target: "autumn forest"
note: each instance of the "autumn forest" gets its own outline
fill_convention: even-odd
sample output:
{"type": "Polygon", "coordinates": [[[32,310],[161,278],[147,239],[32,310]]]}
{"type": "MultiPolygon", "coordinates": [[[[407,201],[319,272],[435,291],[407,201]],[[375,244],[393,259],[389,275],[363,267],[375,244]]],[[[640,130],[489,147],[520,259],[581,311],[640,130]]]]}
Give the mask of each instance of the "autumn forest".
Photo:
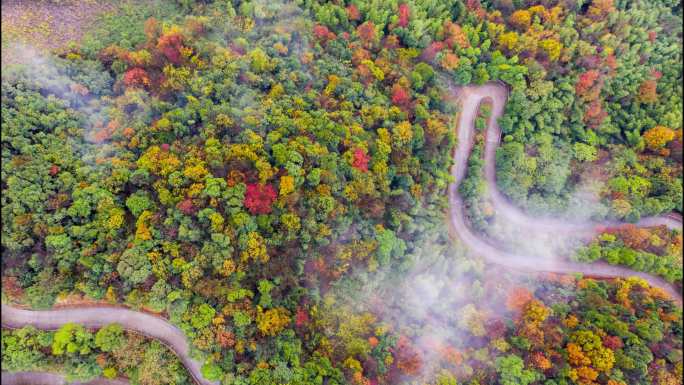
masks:
{"type": "Polygon", "coordinates": [[[177,385],[681,385],[683,372],[682,280],[682,6],[679,0],[128,0],[124,1],[14,0],[2,4],[2,383],[177,385]]]}

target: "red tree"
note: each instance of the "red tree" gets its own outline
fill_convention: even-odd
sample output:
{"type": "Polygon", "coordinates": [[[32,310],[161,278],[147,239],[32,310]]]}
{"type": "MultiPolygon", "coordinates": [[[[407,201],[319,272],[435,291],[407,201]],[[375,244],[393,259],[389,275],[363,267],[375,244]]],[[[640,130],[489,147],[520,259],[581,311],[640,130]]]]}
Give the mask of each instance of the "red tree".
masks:
{"type": "Polygon", "coordinates": [[[604,346],[612,350],[616,350],[621,348],[623,347],[623,343],[620,337],[607,335],[603,338],[602,342],[604,346]]]}
{"type": "Polygon", "coordinates": [[[522,311],[525,305],[529,302],[534,298],[531,292],[527,289],[523,287],[517,287],[510,291],[506,302],[506,306],[509,310],[514,311],[522,311]]]}
{"type": "Polygon", "coordinates": [[[398,341],[395,349],[397,366],[405,375],[412,376],[418,374],[422,365],[422,361],[419,354],[406,337],[401,336],[398,341]]]}
{"type": "Polygon", "coordinates": [[[144,69],[136,67],[128,70],[124,75],[123,79],[124,83],[127,87],[140,86],[150,86],[150,81],[149,77],[147,73],[144,69]]]}
{"type": "Polygon", "coordinates": [[[319,24],[316,24],[313,28],[313,32],[315,36],[319,39],[324,40],[328,35],[329,31],[327,27],[319,24]]]}
{"type": "Polygon", "coordinates": [[[330,40],[336,39],[336,35],[332,32],[325,26],[318,24],[313,27],[313,32],[316,37],[323,42],[330,40]]]}
{"type": "Polygon", "coordinates": [[[364,43],[368,44],[372,43],[375,39],[376,35],[375,26],[372,21],[368,21],[357,27],[357,32],[360,38],[364,43]]]}
{"type": "Polygon", "coordinates": [[[235,335],[230,331],[224,330],[226,329],[220,328],[216,333],[216,337],[217,341],[221,347],[228,348],[232,348],[235,344],[235,335]]]}
{"type": "Polygon", "coordinates": [[[350,20],[355,21],[360,19],[360,13],[358,9],[355,4],[351,4],[346,8],[347,14],[350,20]]]}
{"type": "Polygon", "coordinates": [[[298,327],[308,324],[309,320],[308,314],[305,308],[299,307],[298,306],[295,319],[295,325],[298,327]]]}
{"type": "Polygon", "coordinates": [[[269,184],[264,185],[256,184],[248,184],[246,190],[244,204],[253,215],[260,214],[269,214],[272,210],[271,204],[275,201],[277,194],[273,186],[269,184]]]}
{"type": "Polygon", "coordinates": [[[352,166],[357,169],[364,172],[368,172],[368,163],[370,159],[367,154],[365,154],[363,150],[357,147],[354,152],[353,157],[352,166]]]}
{"type": "Polygon", "coordinates": [[[407,4],[403,4],[399,5],[398,14],[399,17],[398,24],[399,27],[404,27],[408,26],[410,13],[410,10],[407,4]]]}
{"type": "Polygon", "coordinates": [[[650,243],[651,234],[648,229],[639,227],[632,224],[627,224],[609,232],[616,234],[624,243],[628,247],[640,250],[646,250],[650,243]]]}
{"type": "Polygon", "coordinates": [[[172,33],[161,36],[158,41],[157,48],[171,63],[175,65],[179,65],[182,63],[181,48],[183,48],[183,37],[178,33],[172,33]]]}
{"type": "Polygon", "coordinates": [[[444,22],[445,41],[449,48],[453,48],[456,44],[461,48],[466,48],[470,46],[470,43],[467,36],[463,31],[460,26],[456,24],[449,21],[444,22]]]}
{"type": "Polygon", "coordinates": [[[583,95],[592,87],[599,76],[599,72],[595,70],[590,70],[580,75],[575,87],[577,95],[583,95]]]}
{"type": "Polygon", "coordinates": [[[402,107],[406,107],[410,101],[409,92],[405,88],[398,84],[395,84],[392,89],[392,103],[398,106],[402,107]]]}
{"type": "Polygon", "coordinates": [[[183,214],[188,215],[193,215],[197,210],[197,209],[190,198],[186,198],[186,199],[182,201],[177,204],[177,207],[183,214]]]}
{"type": "Polygon", "coordinates": [[[599,100],[595,100],[589,104],[586,111],[585,110],[584,120],[591,128],[595,128],[599,126],[607,116],[607,112],[603,109],[601,104],[599,100]]]}

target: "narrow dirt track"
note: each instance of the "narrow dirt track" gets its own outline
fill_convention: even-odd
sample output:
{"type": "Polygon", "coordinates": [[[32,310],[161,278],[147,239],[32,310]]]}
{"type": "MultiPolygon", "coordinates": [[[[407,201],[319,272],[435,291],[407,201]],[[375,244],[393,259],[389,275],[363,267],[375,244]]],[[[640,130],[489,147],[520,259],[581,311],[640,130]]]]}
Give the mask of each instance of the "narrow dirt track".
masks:
{"type": "MultiPolygon", "coordinates": [[[[450,216],[457,233],[466,246],[492,263],[518,270],[531,272],[582,273],[593,276],[614,277],[637,276],[643,278],[653,286],[663,289],[681,305],[683,295],[675,287],[659,277],[602,262],[587,264],[555,259],[546,259],[531,255],[515,254],[500,250],[475,235],[470,229],[465,219],[463,200],[458,191],[458,186],[465,176],[468,158],[472,149],[475,130],[474,123],[480,101],[487,96],[492,100],[492,113],[487,131],[485,149],[485,176],[488,187],[488,192],[498,214],[531,231],[545,231],[557,234],[596,234],[596,226],[613,226],[621,223],[571,222],[550,218],[527,217],[520,209],[512,205],[496,186],[495,156],[501,135],[497,120],[503,113],[508,91],[503,84],[489,83],[482,86],[468,86],[457,89],[461,104],[457,149],[452,173],[455,181],[449,186],[450,216]]],[[[185,335],[177,328],[164,319],[144,313],[121,308],[103,307],[74,308],[45,311],[22,310],[2,304],[2,326],[12,328],[32,325],[40,329],[53,330],[68,322],[78,323],[90,328],[98,328],[110,323],[119,323],[125,328],[159,340],[172,349],[181,360],[199,385],[219,384],[202,379],[199,363],[188,357],[189,347],[185,335]]],[[[25,384],[64,384],[63,376],[38,372],[23,372],[13,374],[3,373],[2,384],[14,385],[25,384]]],[[[670,228],[682,228],[681,216],[675,214],[642,219],[637,225],[644,226],[666,225],[670,228]]],[[[91,384],[113,385],[124,383],[104,380],[94,380],[91,384]]]]}
{"type": "MultiPolygon", "coordinates": [[[[458,127],[458,146],[454,155],[455,163],[451,171],[455,181],[449,187],[450,217],[458,237],[473,251],[481,255],[489,262],[520,270],[533,272],[578,273],[606,277],[620,277],[637,276],[664,290],[680,304],[682,303],[682,293],[673,285],[659,277],[620,266],[599,262],[589,264],[557,259],[542,258],[538,256],[512,253],[500,250],[475,235],[467,224],[463,200],[458,191],[458,187],[466,175],[468,159],[472,149],[475,135],[475,121],[480,103],[485,97],[492,102],[491,117],[487,128],[484,152],[484,173],[487,186],[487,192],[497,215],[501,215],[504,219],[522,229],[532,232],[544,232],[556,237],[571,235],[585,237],[596,235],[598,227],[607,227],[625,224],[621,222],[576,222],[550,217],[535,217],[527,215],[520,209],[512,204],[498,189],[496,183],[496,150],[500,144],[501,130],[497,121],[503,114],[508,92],[507,86],[499,83],[488,83],[481,86],[469,86],[459,87],[455,90],[461,106],[458,127]]],[[[665,225],[669,228],[682,229],[681,216],[674,213],[662,216],[642,218],[636,225],[641,226],[665,225]]]]}

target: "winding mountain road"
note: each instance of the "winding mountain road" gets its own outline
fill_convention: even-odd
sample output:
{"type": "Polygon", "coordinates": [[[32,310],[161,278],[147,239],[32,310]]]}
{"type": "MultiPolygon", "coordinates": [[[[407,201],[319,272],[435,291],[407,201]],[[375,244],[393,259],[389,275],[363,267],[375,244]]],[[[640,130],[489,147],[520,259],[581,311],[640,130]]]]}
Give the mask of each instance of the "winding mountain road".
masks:
{"type": "MultiPolygon", "coordinates": [[[[622,223],[612,222],[580,222],[554,218],[529,216],[513,205],[508,200],[497,188],[495,162],[496,150],[500,143],[501,133],[497,120],[503,113],[508,91],[503,84],[489,83],[484,85],[460,87],[456,90],[461,103],[461,111],[459,119],[458,146],[452,171],[455,182],[449,185],[450,217],[458,235],[467,247],[486,258],[488,262],[519,270],[533,272],[574,273],[578,272],[594,276],[613,277],[639,276],[651,284],[664,290],[681,304],[683,295],[675,287],[659,277],[602,262],[588,264],[572,262],[564,259],[541,258],[535,255],[517,254],[500,250],[472,232],[466,221],[463,200],[458,191],[459,184],[464,179],[475,133],[474,124],[480,102],[486,98],[492,101],[492,113],[487,129],[484,156],[487,191],[497,214],[520,228],[535,232],[545,232],[558,237],[568,234],[591,236],[597,234],[597,226],[614,226],[622,223]]],[[[54,330],[69,322],[78,323],[90,328],[98,328],[111,323],[119,323],[125,328],[159,340],[173,350],[189,371],[195,381],[201,385],[215,385],[219,383],[208,381],[202,377],[199,363],[189,357],[189,346],[186,336],[177,328],[164,319],[140,312],[121,308],[103,307],[72,308],[46,311],[33,311],[20,309],[2,304],[2,326],[12,328],[29,325],[46,330],[54,330]]],[[[25,384],[64,384],[64,378],[60,375],[38,372],[6,373],[2,372],[2,384],[14,385],[25,384]]],[[[682,218],[676,214],[642,219],[637,225],[644,226],[664,225],[670,228],[682,228],[682,218]]],[[[117,385],[126,381],[96,379],[87,384],[117,385]]]]}
{"type": "MultiPolygon", "coordinates": [[[[501,250],[476,235],[466,222],[464,202],[458,191],[458,187],[466,175],[468,159],[474,144],[475,128],[475,120],[481,102],[486,99],[492,102],[491,116],[486,129],[484,152],[484,173],[488,196],[497,214],[518,228],[531,233],[546,233],[550,239],[571,235],[584,238],[596,235],[599,227],[610,227],[625,224],[621,222],[598,222],[574,221],[566,219],[530,216],[514,205],[501,193],[496,184],[496,151],[501,141],[501,130],[498,124],[498,118],[502,116],[509,91],[505,85],[491,82],[481,86],[468,86],[458,87],[454,90],[461,106],[458,127],[458,146],[455,153],[455,163],[452,169],[454,181],[449,187],[450,217],[458,237],[473,251],[481,255],[489,262],[523,271],[563,273],[581,273],[594,276],[609,277],[620,277],[637,276],[664,290],[678,302],[682,304],[682,293],[676,287],[659,277],[620,266],[615,266],[604,262],[580,263],[558,258],[543,258],[536,255],[518,254],[501,250]]],[[[664,225],[669,228],[682,229],[681,215],[673,214],[663,216],[642,218],[636,226],[651,226],[664,225]]]]}

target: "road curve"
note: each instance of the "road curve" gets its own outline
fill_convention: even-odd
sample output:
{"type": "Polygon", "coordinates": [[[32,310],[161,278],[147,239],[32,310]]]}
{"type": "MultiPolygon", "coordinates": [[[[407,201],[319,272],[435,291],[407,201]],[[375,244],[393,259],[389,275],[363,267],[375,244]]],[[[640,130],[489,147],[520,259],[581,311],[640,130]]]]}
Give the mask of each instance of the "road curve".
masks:
{"type": "MultiPolygon", "coordinates": [[[[55,310],[38,311],[19,309],[2,303],[1,309],[2,315],[2,327],[11,328],[19,328],[27,325],[31,325],[39,329],[48,330],[55,330],[67,323],[77,323],[89,328],[99,328],[112,323],[118,323],[125,329],[142,334],[150,338],[157,339],[171,349],[181,360],[183,364],[188,370],[192,378],[200,385],[218,385],[218,382],[212,382],[203,378],[201,374],[201,364],[189,356],[189,345],[186,337],[182,331],[164,319],[145,313],[122,308],[108,307],[104,306],[100,307],[68,308],[55,310]]],[[[2,384],[5,384],[4,373],[2,384]]]]}
{"type": "MultiPolygon", "coordinates": [[[[466,221],[464,201],[458,191],[458,187],[466,175],[468,159],[474,143],[475,130],[474,125],[480,103],[486,98],[492,102],[491,116],[488,122],[484,152],[484,170],[488,196],[497,214],[518,227],[527,231],[542,232],[558,237],[567,234],[584,237],[596,235],[598,227],[606,227],[620,225],[625,223],[608,221],[600,222],[573,221],[558,218],[529,216],[512,204],[498,189],[496,183],[496,151],[501,139],[501,130],[498,124],[498,118],[502,116],[508,94],[508,88],[501,83],[492,82],[479,86],[462,86],[453,90],[461,105],[458,126],[458,145],[454,155],[454,164],[451,171],[455,181],[449,185],[450,217],[457,235],[470,249],[481,255],[490,262],[518,270],[538,272],[569,273],[581,273],[594,276],[611,277],[621,277],[636,276],[643,278],[651,284],[664,290],[680,304],[682,303],[682,292],[660,277],[603,262],[588,263],[578,263],[567,260],[543,258],[533,255],[517,254],[500,250],[473,233],[466,221]]],[[[642,218],[636,225],[641,226],[665,225],[669,228],[682,229],[681,215],[673,214],[663,216],[642,218]]]]}
{"type": "Polygon", "coordinates": [[[86,382],[81,382],[77,381],[68,383],[63,375],[45,372],[38,372],[28,371],[26,372],[15,372],[17,373],[2,372],[0,384],[5,385],[80,385],[129,385],[128,381],[120,379],[109,379],[99,378],[86,382]]]}

